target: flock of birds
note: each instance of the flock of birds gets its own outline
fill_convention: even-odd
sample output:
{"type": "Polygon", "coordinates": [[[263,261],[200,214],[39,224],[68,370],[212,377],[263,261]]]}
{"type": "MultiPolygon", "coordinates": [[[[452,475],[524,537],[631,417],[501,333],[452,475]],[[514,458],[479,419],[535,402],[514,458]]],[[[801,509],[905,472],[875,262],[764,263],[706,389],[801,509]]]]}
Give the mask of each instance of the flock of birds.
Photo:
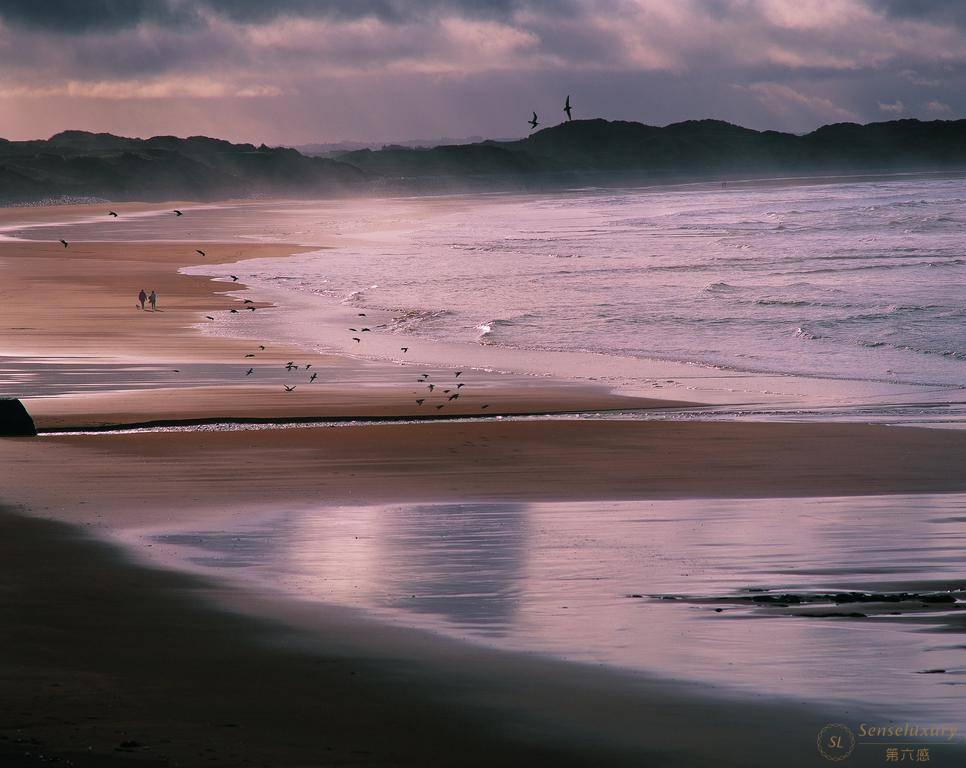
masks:
{"type": "MultiPolygon", "coordinates": [[[[443,409],[446,404],[457,401],[461,395],[460,390],[465,386],[465,382],[455,382],[448,387],[444,384],[439,384],[430,381],[430,374],[424,372],[419,375],[417,382],[426,386],[429,395],[415,399],[416,405],[422,407],[439,389],[439,396],[446,399],[440,403],[430,403],[437,410],[443,409]]],[[[310,362],[301,366],[289,360],[283,367],[290,372],[302,370],[306,372],[313,367],[310,362]]],[[[244,308],[252,312],[257,310],[252,299],[243,299],[244,308]]],[[[290,393],[296,390],[297,384],[283,384],[284,391],[290,393]]],[[[372,332],[368,326],[360,329],[351,328],[347,330],[356,333],[372,332]]],[[[318,373],[313,370],[306,383],[314,383],[318,377],[318,373]]],[[[244,376],[248,377],[256,374],[253,366],[247,369],[244,376]]],[[[196,253],[203,257],[208,256],[204,250],[195,249],[196,253]]],[[[240,279],[237,275],[229,274],[228,276],[234,283],[240,279]]],[[[108,210],[108,215],[118,219],[118,212],[108,210]]],[[[463,373],[462,369],[455,372],[454,379],[459,379],[463,373]]],[[[399,347],[403,355],[409,351],[409,346],[399,347]]],[[[172,212],[179,217],[184,215],[183,211],[176,209],[172,212]]],[[[361,336],[353,336],[351,340],[361,344],[361,336]]],[[[247,353],[244,357],[248,359],[257,357],[255,353],[247,353]]],[[[70,245],[64,238],[60,242],[65,249],[70,245]]],[[[230,308],[229,313],[236,314],[240,311],[236,308],[230,308]]],[[[569,95],[565,111],[570,114],[569,95]]],[[[265,345],[259,345],[258,350],[262,352],[266,351],[265,345]]],[[[483,410],[490,408],[489,404],[484,404],[479,407],[483,410]]],[[[206,314],[205,319],[214,321],[215,317],[206,314]]],[[[358,313],[358,317],[366,317],[366,313],[358,313]]],[[[180,372],[179,368],[173,371],[180,372]]],[[[533,120],[536,121],[536,113],[533,120]]]]}
{"type": "MultiPolygon", "coordinates": [[[[567,116],[568,121],[572,121],[572,107],[570,103],[570,98],[569,94],[566,98],[565,105],[563,109],[567,116]]],[[[531,128],[531,131],[535,129],[539,125],[538,116],[534,110],[531,120],[527,121],[531,128]]]]}

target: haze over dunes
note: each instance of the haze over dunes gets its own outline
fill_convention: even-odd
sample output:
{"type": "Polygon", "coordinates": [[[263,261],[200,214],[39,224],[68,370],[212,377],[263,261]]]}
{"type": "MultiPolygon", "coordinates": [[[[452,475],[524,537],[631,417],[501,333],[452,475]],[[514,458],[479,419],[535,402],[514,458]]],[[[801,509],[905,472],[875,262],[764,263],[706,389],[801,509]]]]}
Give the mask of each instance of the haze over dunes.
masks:
{"type": "Polygon", "coordinates": [[[409,192],[470,189],[479,186],[516,189],[575,184],[750,178],[765,175],[810,175],[836,173],[954,170],[966,167],[966,120],[926,122],[903,120],[861,126],[849,123],[829,125],[803,136],[773,131],[760,132],[716,120],[693,120],[658,128],[640,123],[594,119],[561,123],[517,141],[492,141],[425,148],[394,146],[334,153],[332,158],[308,157],[291,148],[271,148],[202,137],[181,138],[160,136],[145,140],[67,130],[46,140],[14,142],[0,140],[0,203],[26,202],[63,196],[108,198],[112,200],[209,199],[271,195],[329,196],[333,194],[394,189],[409,192]]]}

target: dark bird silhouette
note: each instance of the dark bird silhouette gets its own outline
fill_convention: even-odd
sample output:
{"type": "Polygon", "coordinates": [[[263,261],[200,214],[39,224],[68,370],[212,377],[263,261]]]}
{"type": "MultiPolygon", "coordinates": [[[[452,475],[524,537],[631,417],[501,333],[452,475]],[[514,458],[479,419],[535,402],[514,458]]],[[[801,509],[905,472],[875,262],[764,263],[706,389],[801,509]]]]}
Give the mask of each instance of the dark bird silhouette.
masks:
{"type": "Polygon", "coordinates": [[[263,345],[259,345],[259,349],[263,351],[267,348],[263,345]]]}
{"type": "Polygon", "coordinates": [[[256,307],[247,307],[248,310],[253,312],[256,311],[256,307]]]}
{"type": "Polygon", "coordinates": [[[420,399],[417,399],[416,401],[418,405],[422,405],[425,401],[424,397],[420,399]]]}
{"type": "Polygon", "coordinates": [[[238,311],[239,310],[233,308],[229,310],[231,314],[232,313],[237,313],[238,311]]]}
{"type": "Polygon", "coordinates": [[[199,249],[196,249],[196,253],[197,253],[203,257],[206,257],[206,252],[203,251],[199,249]]]}
{"type": "Polygon", "coordinates": [[[108,214],[108,215],[116,218],[118,215],[117,213],[113,211],[109,211],[108,214]]]}
{"type": "Polygon", "coordinates": [[[358,343],[362,342],[360,341],[362,340],[358,337],[352,337],[352,339],[358,343]]]}
{"type": "Polygon", "coordinates": [[[62,247],[67,248],[68,247],[68,243],[66,240],[62,239],[59,242],[64,246],[62,247]]]}
{"type": "Polygon", "coordinates": [[[291,392],[295,390],[296,389],[296,385],[289,386],[287,385],[283,385],[284,388],[286,392],[291,392]]]}
{"type": "Polygon", "coordinates": [[[238,281],[239,278],[237,276],[233,275],[229,275],[232,281],[238,281]]]}
{"type": "Polygon", "coordinates": [[[255,356],[254,354],[250,353],[245,355],[245,358],[254,358],[255,356]]]}
{"type": "Polygon", "coordinates": [[[216,319],[214,317],[210,316],[206,316],[205,315],[206,319],[212,320],[216,319]]]}
{"type": "Polygon", "coordinates": [[[447,394],[452,390],[448,389],[445,389],[444,392],[446,394],[447,394]]]}
{"type": "Polygon", "coordinates": [[[403,353],[407,353],[408,351],[408,347],[401,347],[400,349],[403,353]]]}
{"type": "Polygon", "coordinates": [[[442,404],[438,405],[436,407],[437,411],[438,410],[443,408],[445,406],[442,404]]]}
{"type": "Polygon", "coordinates": [[[457,389],[463,388],[461,387],[464,386],[464,383],[461,383],[457,384],[457,389]]]}
{"type": "Polygon", "coordinates": [[[355,332],[359,332],[358,329],[354,328],[349,328],[350,331],[355,332]]]}
{"type": "Polygon", "coordinates": [[[310,378],[308,383],[312,383],[317,377],[317,373],[313,373],[310,378]]]}
{"type": "Polygon", "coordinates": [[[531,125],[531,130],[535,129],[539,124],[536,113],[534,110],[532,119],[527,122],[531,125]]]}
{"type": "Polygon", "coordinates": [[[253,373],[253,368],[249,368],[245,375],[248,376],[252,375],[253,373]]]}
{"type": "Polygon", "coordinates": [[[183,215],[182,211],[176,209],[176,210],[172,211],[177,215],[175,216],[179,216],[179,217],[183,215]]]}
{"type": "Polygon", "coordinates": [[[451,401],[452,401],[459,398],[459,393],[455,393],[449,397],[448,400],[451,401]]]}
{"type": "Polygon", "coordinates": [[[370,329],[365,327],[361,329],[361,332],[370,332],[370,329]]]}
{"type": "Polygon", "coordinates": [[[485,409],[489,407],[489,404],[485,404],[481,406],[481,409],[485,409]]]}
{"type": "Polygon", "coordinates": [[[180,373],[180,369],[172,369],[174,373],[175,372],[180,373]]]}
{"type": "Polygon", "coordinates": [[[249,299],[245,299],[244,298],[243,303],[247,304],[251,304],[254,303],[253,300],[249,299]]]}
{"type": "Polygon", "coordinates": [[[570,96],[568,95],[566,99],[564,110],[567,115],[568,122],[572,118],[571,112],[572,108],[570,104],[570,96]]]}
{"type": "Polygon", "coordinates": [[[293,366],[294,365],[294,361],[289,361],[286,363],[286,367],[289,368],[293,366]]]}
{"type": "Polygon", "coordinates": [[[435,387],[435,385],[433,384],[429,384],[428,387],[429,391],[432,392],[434,391],[435,387]]]}
{"type": "Polygon", "coordinates": [[[307,370],[311,368],[312,366],[312,364],[306,364],[305,366],[305,370],[307,370]]]}
{"type": "Polygon", "coordinates": [[[361,317],[366,317],[366,313],[359,313],[358,316],[361,317]]]}
{"type": "Polygon", "coordinates": [[[462,375],[463,371],[459,371],[455,372],[455,377],[457,378],[462,375]]]}

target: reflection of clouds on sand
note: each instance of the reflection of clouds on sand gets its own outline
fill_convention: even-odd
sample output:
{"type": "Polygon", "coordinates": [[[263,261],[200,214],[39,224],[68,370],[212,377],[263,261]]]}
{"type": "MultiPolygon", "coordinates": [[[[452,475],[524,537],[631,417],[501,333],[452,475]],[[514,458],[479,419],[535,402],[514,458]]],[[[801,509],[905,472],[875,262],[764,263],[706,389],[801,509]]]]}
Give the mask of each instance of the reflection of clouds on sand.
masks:
{"type": "Polygon", "coordinates": [[[966,678],[960,603],[923,606],[908,600],[884,607],[848,604],[820,609],[844,614],[834,617],[806,615],[812,608],[763,607],[746,600],[751,595],[850,591],[923,593],[965,586],[961,555],[966,539],[966,494],[846,498],[437,504],[321,508],[284,514],[227,532],[166,535],[153,540],[178,547],[177,558],[227,577],[253,579],[260,589],[278,589],[297,598],[359,608],[377,618],[514,649],[704,681],[756,695],[774,694],[876,708],[893,716],[933,716],[960,706],[966,678]],[[921,674],[941,667],[943,674],[921,674]]]}
{"type": "Polygon", "coordinates": [[[513,622],[524,573],[528,530],[524,504],[445,504],[343,510],[347,515],[307,514],[292,522],[287,553],[303,588],[318,589],[319,598],[341,600],[362,598],[379,607],[426,615],[471,631],[492,635],[501,633],[513,622]]]}

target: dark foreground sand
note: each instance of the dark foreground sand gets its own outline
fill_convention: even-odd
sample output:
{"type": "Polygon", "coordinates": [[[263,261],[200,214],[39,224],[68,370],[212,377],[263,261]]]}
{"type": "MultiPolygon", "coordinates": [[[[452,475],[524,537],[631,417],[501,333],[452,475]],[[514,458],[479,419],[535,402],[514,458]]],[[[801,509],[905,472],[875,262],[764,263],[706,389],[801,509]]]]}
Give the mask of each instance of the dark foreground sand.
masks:
{"type": "MultiPolygon", "coordinates": [[[[206,601],[216,595],[221,604],[243,603],[253,613],[284,613],[285,605],[251,605],[252,598],[222,593],[191,577],[132,566],[109,546],[78,538],[74,528],[0,512],[0,556],[4,588],[0,593],[0,675],[0,765],[45,766],[53,757],[82,766],[313,766],[336,765],[397,766],[812,766],[820,764],[814,737],[825,722],[860,713],[825,712],[762,700],[729,700],[690,684],[670,684],[622,676],[598,669],[476,648],[399,629],[377,627],[338,611],[305,605],[290,607],[313,632],[287,630],[281,625],[211,607],[206,601]]],[[[933,748],[933,764],[953,765],[964,756],[951,748],[933,748]]],[[[849,765],[880,765],[882,753],[856,754],[849,765]]]]}

